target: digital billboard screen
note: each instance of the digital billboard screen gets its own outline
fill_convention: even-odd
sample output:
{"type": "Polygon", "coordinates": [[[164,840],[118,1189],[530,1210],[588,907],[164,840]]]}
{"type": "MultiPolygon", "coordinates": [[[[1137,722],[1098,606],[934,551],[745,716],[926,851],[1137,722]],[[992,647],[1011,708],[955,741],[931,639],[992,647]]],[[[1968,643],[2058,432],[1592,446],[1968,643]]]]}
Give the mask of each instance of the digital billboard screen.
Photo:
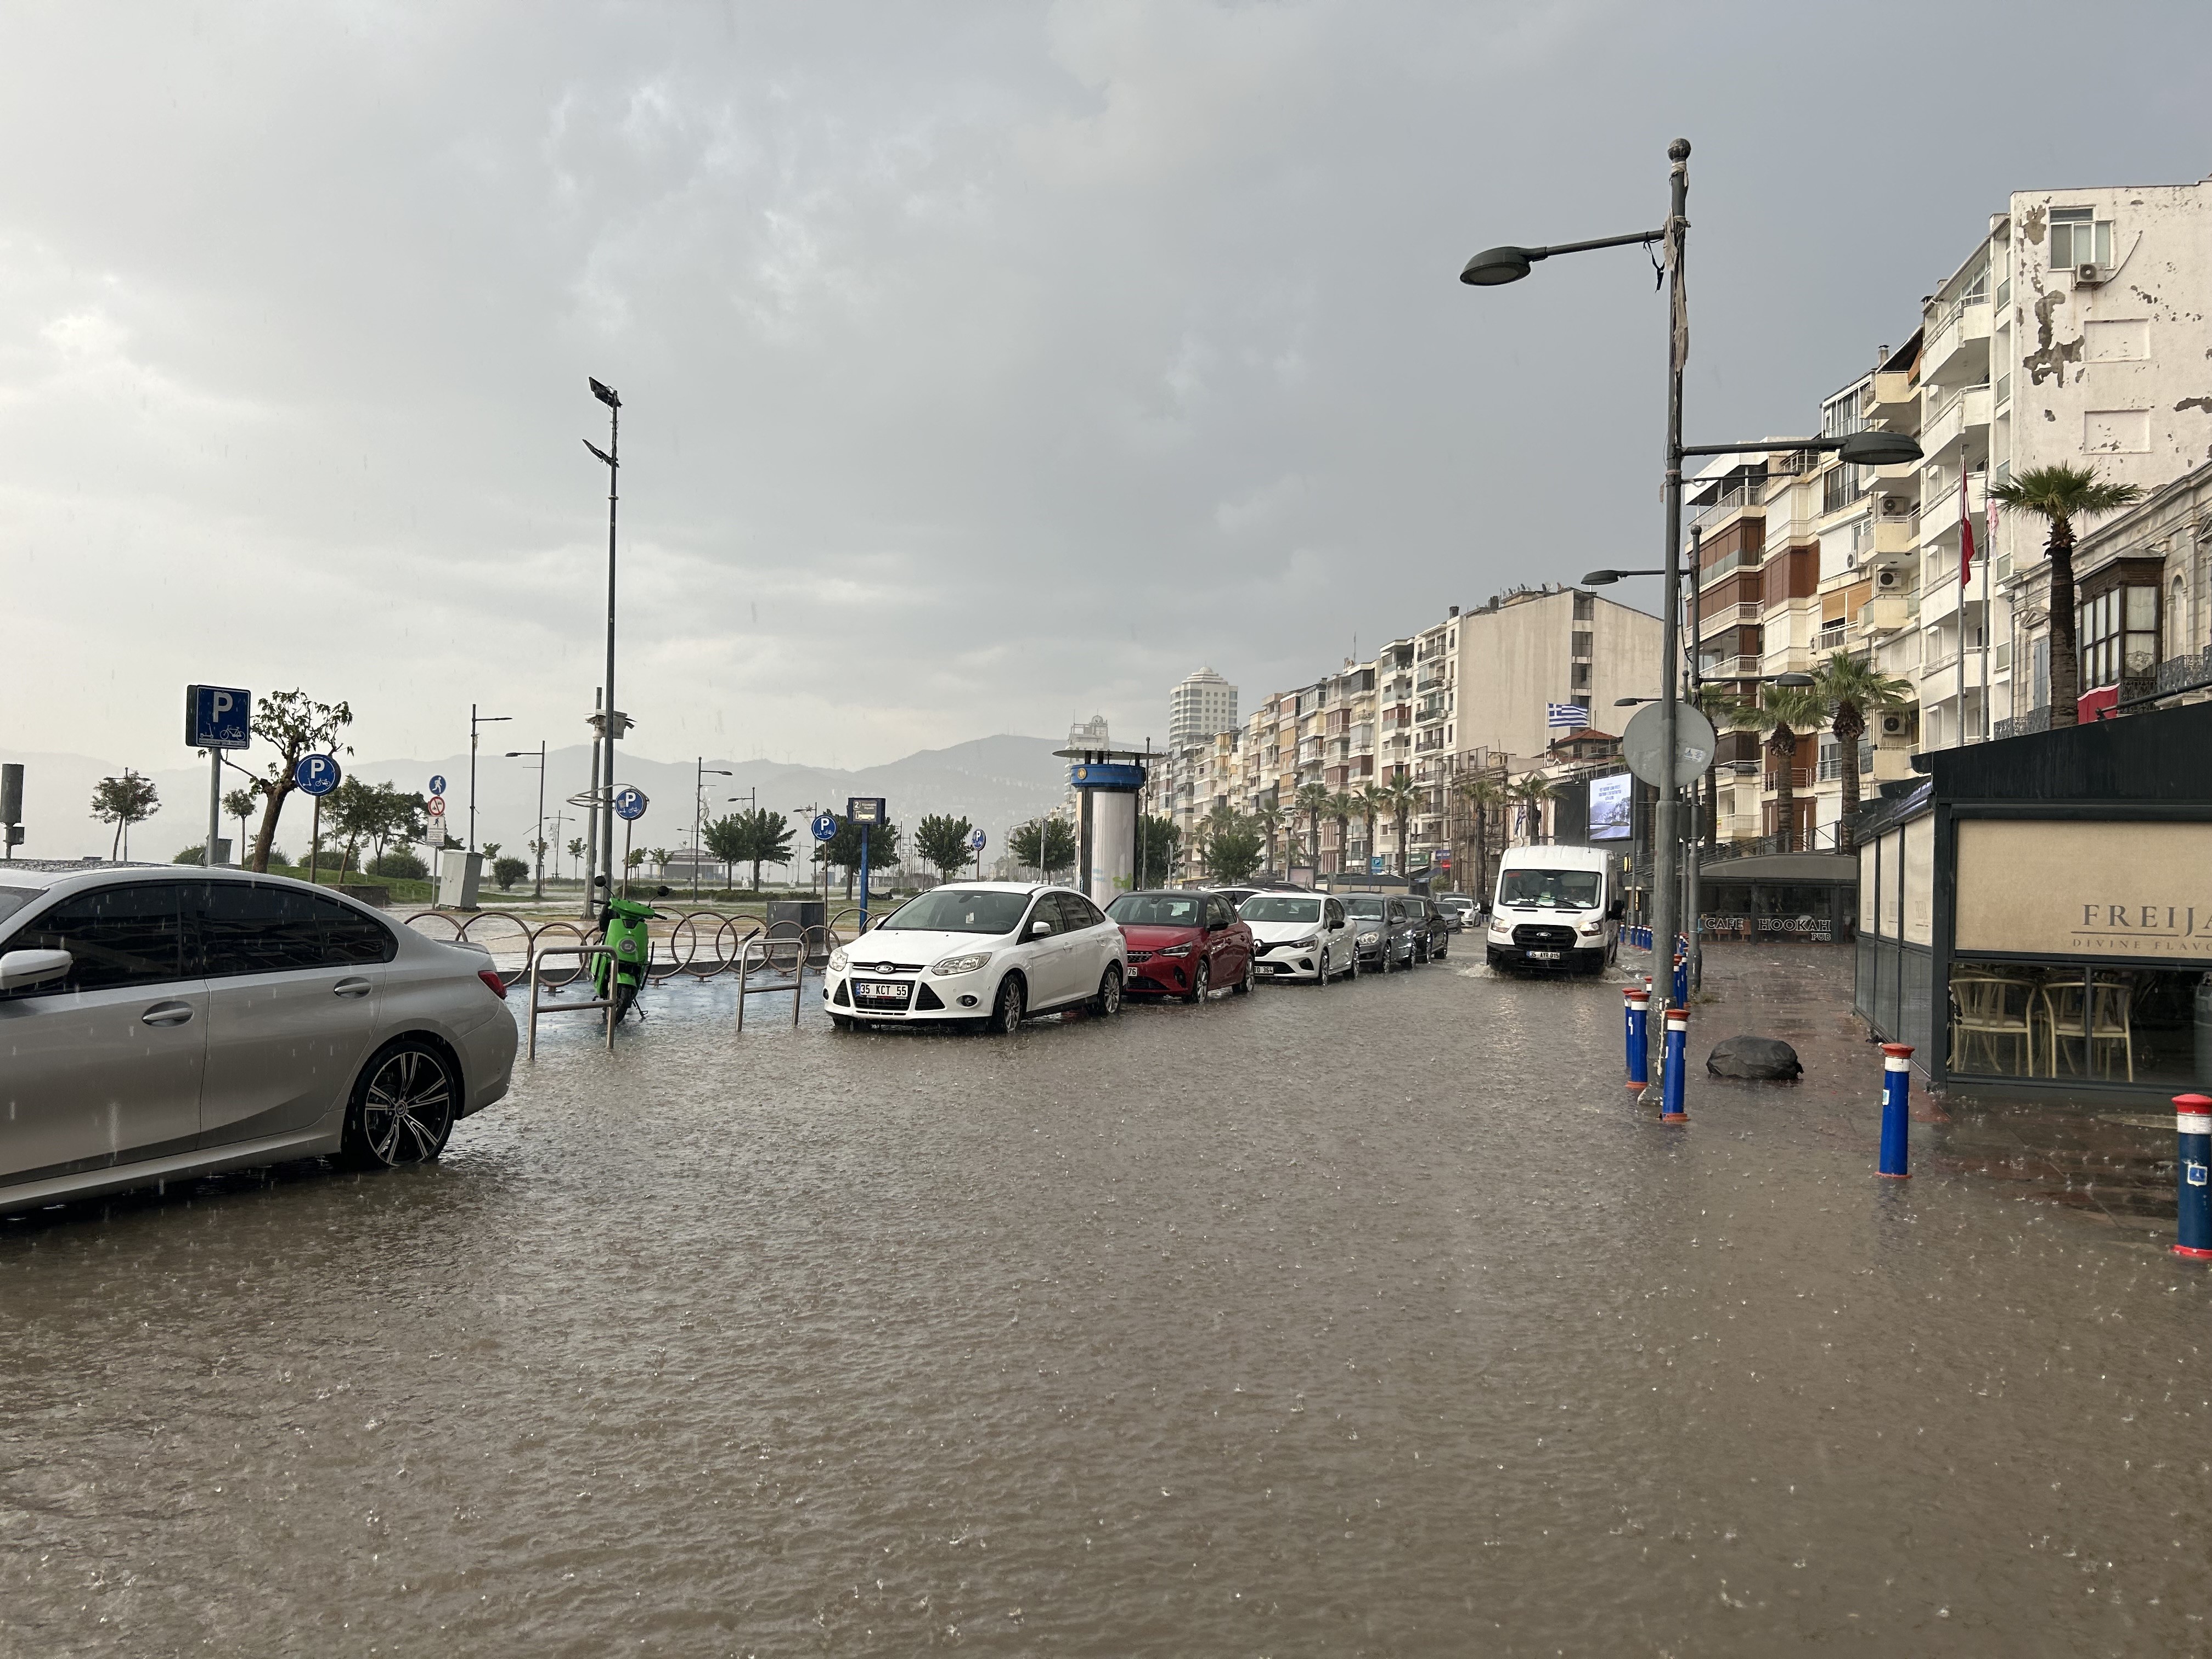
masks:
{"type": "Polygon", "coordinates": [[[1632,775],[1625,772],[1595,778],[1589,781],[1589,836],[1591,841],[1628,840],[1632,835],[1632,775]]]}

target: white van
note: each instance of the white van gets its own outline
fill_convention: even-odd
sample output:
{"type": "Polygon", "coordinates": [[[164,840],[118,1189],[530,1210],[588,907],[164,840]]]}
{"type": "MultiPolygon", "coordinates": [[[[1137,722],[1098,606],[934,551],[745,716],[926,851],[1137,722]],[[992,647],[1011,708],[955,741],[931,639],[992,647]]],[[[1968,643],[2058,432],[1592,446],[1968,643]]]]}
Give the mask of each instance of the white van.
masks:
{"type": "Polygon", "coordinates": [[[1501,860],[1486,934],[1486,960],[1492,968],[1532,967],[1589,974],[1599,973],[1616,957],[1618,919],[1624,910],[1617,853],[1589,847],[1534,845],[1507,850],[1501,860]]]}

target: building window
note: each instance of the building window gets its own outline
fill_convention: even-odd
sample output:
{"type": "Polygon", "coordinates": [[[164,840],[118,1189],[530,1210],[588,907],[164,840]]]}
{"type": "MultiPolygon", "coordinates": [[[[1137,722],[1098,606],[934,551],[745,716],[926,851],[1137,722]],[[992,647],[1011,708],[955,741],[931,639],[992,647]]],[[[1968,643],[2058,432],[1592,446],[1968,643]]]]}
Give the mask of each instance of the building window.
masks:
{"type": "Polygon", "coordinates": [[[1848,506],[1866,493],[1866,469],[1849,464],[1838,465],[1827,472],[1823,478],[1823,514],[1834,513],[1848,506]]]}
{"type": "Polygon", "coordinates": [[[1593,621],[1595,611],[1595,594],[1578,591],[1574,595],[1572,617],[1576,622],[1593,621]]]}
{"type": "Polygon", "coordinates": [[[1571,665],[1571,687],[1577,690],[1586,690],[1591,687],[1591,663],[1578,660],[1571,665]]]}
{"type": "Polygon", "coordinates": [[[2053,208],[2049,213],[2050,259],[2052,269],[2069,269],[2084,264],[2111,265],[2112,222],[2095,221],[2094,209],[2085,208],[2053,208]]]}
{"type": "Polygon", "coordinates": [[[1593,634],[1589,631],[1577,630],[1571,635],[1571,656],[1579,659],[1586,659],[1593,656],[1593,634]]]}
{"type": "Polygon", "coordinates": [[[2149,677],[2154,672],[2157,658],[2158,588],[2150,586],[2131,585],[2111,589],[2081,604],[2078,609],[2082,688],[2086,690],[2149,677]]]}

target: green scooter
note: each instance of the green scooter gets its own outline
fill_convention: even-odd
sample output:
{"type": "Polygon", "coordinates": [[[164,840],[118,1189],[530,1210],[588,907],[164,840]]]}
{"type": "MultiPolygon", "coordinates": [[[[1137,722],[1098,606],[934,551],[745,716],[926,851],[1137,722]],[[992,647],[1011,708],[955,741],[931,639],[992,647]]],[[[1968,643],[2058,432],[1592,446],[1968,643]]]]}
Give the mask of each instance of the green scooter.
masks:
{"type": "MultiPolygon", "coordinates": [[[[610,975],[614,987],[615,1018],[618,1024],[631,1011],[646,979],[651,951],[647,923],[659,914],[649,904],[623,897],[611,897],[603,905],[599,918],[605,941],[614,955],[592,958],[595,994],[603,1000],[609,995],[610,975]]],[[[654,896],[666,896],[671,890],[661,885],[654,896]]]]}

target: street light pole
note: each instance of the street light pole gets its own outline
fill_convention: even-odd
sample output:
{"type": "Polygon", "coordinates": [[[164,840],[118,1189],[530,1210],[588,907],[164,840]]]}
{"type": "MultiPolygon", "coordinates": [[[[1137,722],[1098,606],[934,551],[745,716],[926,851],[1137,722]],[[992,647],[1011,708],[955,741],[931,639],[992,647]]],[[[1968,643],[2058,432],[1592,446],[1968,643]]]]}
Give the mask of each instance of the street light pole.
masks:
{"type": "Polygon", "coordinates": [[[1674,943],[1678,928],[1678,793],[1675,774],[1680,723],[1678,672],[1680,616],[1680,550],[1682,544],[1682,414],[1685,367],[1688,341],[1685,278],[1688,141],[1678,137],[1670,145],[1670,210],[1665,234],[1664,266],[1668,275],[1668,380],[1664,484],[1665,542],[1661,694],[1662,763],[1655,824],[1653,975],[1656,1004],[1662,1013],[1672,1001],[1674,943]]]}
{"type": "Polygon", "coordinates": [[[692,856],[694,879],[693,898],[696,905],[699,898],[699,860],[702,849],[701,833],[703,804],[703,775],[710,775],[728,776],[735,774],[725,769],[704,769],[702,756],[696,758],[694,795],[695,812],[692,856]]]}
{"type": "MultiPolygon", "coordinates": [[[[544,898],[544,874],[545,834],[544,788],[545,785],[546,745],[542,739],[537,759],[539,775],[538,808],[538,823],[532,845],[535,870],[533,900],[541,902],[544,898]]],[[[506,758],[527,758],[530,751],[506,751],[506,758]]]]}
{"type": "Polygon", "coordinates": [[[477,851],[476,824],[477,762],[478,747],[478,729],[481,724],[508,721],[512,717],[480,717],[477,705],[472,702],[471,717],[469,823],[468,851],[477,851]]]}
{"type": "Polygon", "coordinates": [[[605,666],[604,686],[604,763],[599,769],[598,815],[610,896],[615,890],[613,839],[615,775],[615,747],[624,723],[619,714],[616,690],[617,599],[617,537],[618,496],[620,396],[615,390],[593,378],[588,380],[594,396],[610,410],[610,447],[604,452],[586,440],[586,447],[608,468],[609,507],[605,666]]]}

